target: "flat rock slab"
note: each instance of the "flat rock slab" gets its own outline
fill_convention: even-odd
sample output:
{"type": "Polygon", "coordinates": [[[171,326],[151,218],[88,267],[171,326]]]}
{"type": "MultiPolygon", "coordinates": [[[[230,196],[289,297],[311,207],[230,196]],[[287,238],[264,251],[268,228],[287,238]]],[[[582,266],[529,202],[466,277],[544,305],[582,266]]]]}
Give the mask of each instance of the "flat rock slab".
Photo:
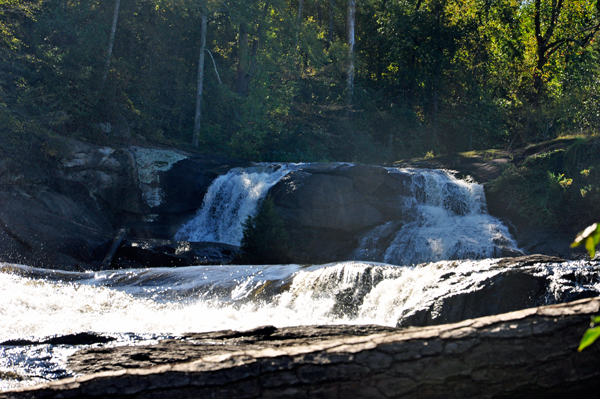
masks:
{"type": "Polygon", "coordinates": [[[200,358],[191,362],[107,371],[53,382],[35,387],[0,393],[0,398],[223,398],[463,398],[552,398],[594,396],[600,387],[600,353],[596,345],[577,353],[578,342],[589,324],[590,316],[600,312],[600,299],[593,298],[560,305],[547,306],[438,326],[402,329],[351,326],[286,328],[264,327],[248,332],[223,332],[188,335],[179,342],[169,341],[153,347],[114,348],[104,353],[87,351],[72,358],[71,365],[82,371],[93,370],[92,361],[118,363],[126,357],[141,365],[165,362],[171,352],[172,358],[183,359],[195,352],[200,358]]]}

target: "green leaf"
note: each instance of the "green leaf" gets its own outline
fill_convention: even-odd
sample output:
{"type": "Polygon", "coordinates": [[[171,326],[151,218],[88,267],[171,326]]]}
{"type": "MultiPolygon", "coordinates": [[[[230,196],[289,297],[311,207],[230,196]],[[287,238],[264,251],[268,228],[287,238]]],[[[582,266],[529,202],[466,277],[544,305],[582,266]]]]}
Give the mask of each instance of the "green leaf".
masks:
{"type": "Polygon", "coordinates": [[[592,325],[593,323],[592,327],[596,324],[600,324],[600,316],[594,316],[592,319],[592,325]]]}
{"type": "Polygon", "coordinates": [[[593,237],[589,237],[586,239],[586,243],[585,246],[590,256],[590,258],[593,258],[595,255],[595,245],[593,237]]]}
{"type": "Polygon", "coordinates": [[[598,337],[600,337],[600,327],[594,327],[596,328],[591,328],[587,330],[582,338],[582,339],[579,346],[578,351],[581,351],[595,342],[598,337]]]}
{"type": "Polygon", "coordinates": [[[579,246],[583,242],[585,242],[585,246],[592,259],[595,255],[595,248],[600,241],[600,226],[598,223],[594,223],[578,234],[574,241],[571,245],[572,248],[579,246]]]}

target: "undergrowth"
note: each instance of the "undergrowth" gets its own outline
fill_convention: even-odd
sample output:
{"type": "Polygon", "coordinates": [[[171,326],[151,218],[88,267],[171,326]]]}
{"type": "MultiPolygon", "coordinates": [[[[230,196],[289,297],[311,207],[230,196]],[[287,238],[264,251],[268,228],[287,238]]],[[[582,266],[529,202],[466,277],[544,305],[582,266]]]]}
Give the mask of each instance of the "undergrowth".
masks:
{"type": "Polygon", "coordinates": [[[531,226],[549,226],[581,229],[584,226],[594,221],[600,213],[600,138],[579,138],[566,148],[529,156],[519,164],[510,164],[500,177],[490,183],[488,189],[490,193],[504,203],[508,210],[515,212],[522,221],[531,226]]]}

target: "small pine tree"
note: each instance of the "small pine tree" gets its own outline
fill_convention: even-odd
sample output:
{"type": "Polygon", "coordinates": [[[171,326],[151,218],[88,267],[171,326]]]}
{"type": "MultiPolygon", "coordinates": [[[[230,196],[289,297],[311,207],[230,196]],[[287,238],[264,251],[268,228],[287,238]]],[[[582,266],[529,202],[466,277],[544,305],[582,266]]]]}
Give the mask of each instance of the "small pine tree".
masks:
{"type": "Polygon", "coordinates": [[[285,229],[283,220],[274,208],[274,202],[269,194],[262,202],[255,216],[249,216],[243,225],[244,231],[241,246],[243,253],[240,260],[246,262],[256,264],[265,264],[286,263],[287,258],[289,235],[285,229]]]}

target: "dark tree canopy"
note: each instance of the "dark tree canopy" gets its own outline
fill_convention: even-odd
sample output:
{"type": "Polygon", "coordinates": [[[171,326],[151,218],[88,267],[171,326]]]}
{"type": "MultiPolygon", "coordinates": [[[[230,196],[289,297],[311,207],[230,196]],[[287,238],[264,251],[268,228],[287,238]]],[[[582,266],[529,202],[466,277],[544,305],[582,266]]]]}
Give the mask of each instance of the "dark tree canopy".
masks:
{"type": "Polygon", "coordinates": [[[0,123],[5,131],[3,148],[31,144],[40,135],[65,135],[98,142],[109,142],[139,135],[170,144],[189,146],[196,125],[198,150],[266,161],[311,161],[324,160],[387,162],[410,157],[530,143],[570,134],[595,134],[600,127],[600,13],[598,0],[360,0],[354,3],[330,0],[141,0],[122,2],[63,0],[0,0],[0,123]],[[203,60],[201,95],[198,90],[199,60],[203,60]],[[353,40],[348,34],[348,23],[354,20],[353,40]],[[206,20],[206,33],[202,39],[203,15],[206,20]]]}

